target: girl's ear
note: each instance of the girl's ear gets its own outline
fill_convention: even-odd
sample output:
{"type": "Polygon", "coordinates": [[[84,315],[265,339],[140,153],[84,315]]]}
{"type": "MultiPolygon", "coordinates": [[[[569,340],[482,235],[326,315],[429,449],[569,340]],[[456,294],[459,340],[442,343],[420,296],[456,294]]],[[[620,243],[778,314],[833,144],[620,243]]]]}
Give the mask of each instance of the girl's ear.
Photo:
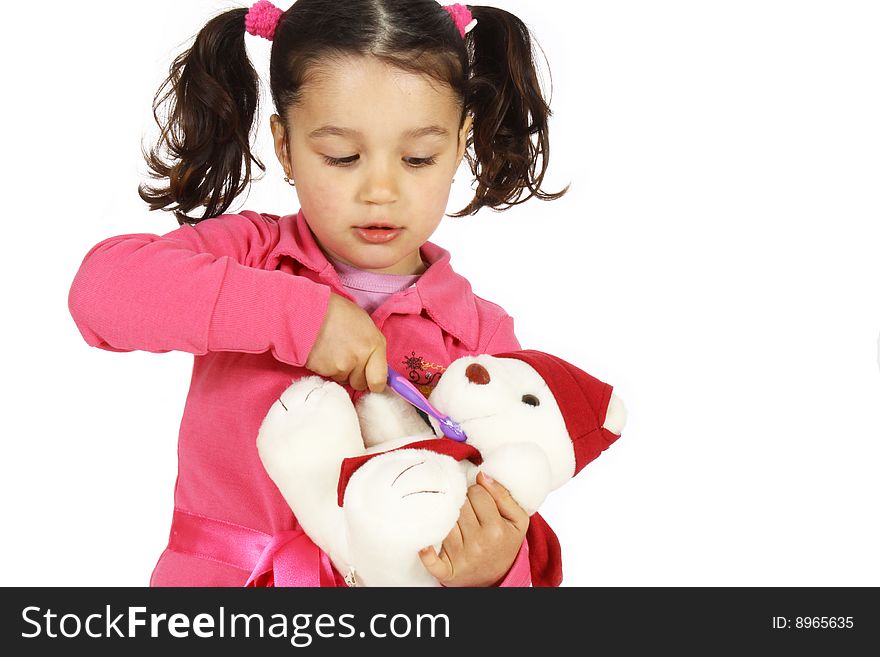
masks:
{"type": "Polygon", "coordinates": [[[277,157],[288,177],[292,177],[290,169],[290,162],[286,132],[282,119],[279,115],[273,114],[270,118],[270,125],[273,136],[274,149],[277,157]]]}
{"type": "Polygon", "coordinates": [[[457,162],[460,166],[467,144],[467,137],[473,123],[473,115],[469,113],[466,116],[458,137],[458,143],[457,162]]]}

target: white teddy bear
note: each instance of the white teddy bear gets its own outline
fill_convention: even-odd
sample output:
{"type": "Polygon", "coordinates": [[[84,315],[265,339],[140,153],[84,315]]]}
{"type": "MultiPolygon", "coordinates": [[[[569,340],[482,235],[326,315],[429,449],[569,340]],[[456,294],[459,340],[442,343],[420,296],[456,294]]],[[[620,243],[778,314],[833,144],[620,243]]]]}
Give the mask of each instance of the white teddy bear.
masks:
{"type": "Polygon", "coordinates": [[[560,487],[619,436],[625,422],[626,410],[609,385],[549,354],[528,350],[494,356],[482,355],[459,358],[448,367],[429,398],[432,406],[457,421],[468,437],[464,444],[444,437],[432,417],[433,433],[414,408],[392,391],[364,394],[355,409],[346,390],[336,383],[312,375],[294,382],[270,408],[259,430],[257,445],[261,460],[307,535],[322,549],[350,585],[377,586],[438,586],[419,559],[418,551],[431,544],[437,549],[457,521],[469,485],[474,483],[478,468],[503,485],[531,516],[550,491],[560,487]]]}

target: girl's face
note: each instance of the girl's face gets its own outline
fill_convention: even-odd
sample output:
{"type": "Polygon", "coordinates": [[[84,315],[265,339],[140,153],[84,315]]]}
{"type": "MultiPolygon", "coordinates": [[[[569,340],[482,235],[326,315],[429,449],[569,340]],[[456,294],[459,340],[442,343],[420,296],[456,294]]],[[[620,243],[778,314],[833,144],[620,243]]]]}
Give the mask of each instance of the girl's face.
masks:
{"type": "Polygon", "coordinates": [[[321,248],[330,256],[356,267],[380,273],[415,274],[425,269],[418,250],[435,230],[446,210],[452,178],[462,159],[471,118],[459,129],[460,108],[452,91],[428,78],[403,71],[369,57],[356,57],[324,66],[304,89],[303,103],[291,109],[287,117],[291,130],[287,135],[279,115],[272,115],[271,121],[276,153],[288,176],[296,183],[296,191],[305,217],[321,248]]]}

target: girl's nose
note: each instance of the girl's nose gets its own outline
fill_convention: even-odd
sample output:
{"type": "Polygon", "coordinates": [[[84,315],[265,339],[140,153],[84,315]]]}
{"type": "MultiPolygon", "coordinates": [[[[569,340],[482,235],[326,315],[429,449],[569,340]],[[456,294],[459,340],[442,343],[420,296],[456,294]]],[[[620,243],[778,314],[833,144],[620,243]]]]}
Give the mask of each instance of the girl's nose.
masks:
{"type": "Polygon", "coordinates": [[[361,194],[361,200],[365,202],[376,204],[385,204],[393,202],[397,199],[398,193],[397,182],[392,171],[384,167],[377,166],[370,171],[367,178],[364,182],[361,194]]]}
{"type": "Polygon", "coordinates": [[[480,385],[488,384],[490,381],[490,376],[487,370],[483,366],[476,363],[473,363],[467,367],[465,374],[468,380],[472,383],[480,385]]]}

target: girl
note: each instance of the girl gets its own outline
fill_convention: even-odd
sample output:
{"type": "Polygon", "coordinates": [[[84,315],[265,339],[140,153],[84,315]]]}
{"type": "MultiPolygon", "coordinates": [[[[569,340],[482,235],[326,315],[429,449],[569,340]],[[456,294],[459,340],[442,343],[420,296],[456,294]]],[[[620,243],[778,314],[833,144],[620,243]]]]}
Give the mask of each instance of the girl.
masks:
{"type": "MultiPolygon", "coordinates": [[[[383,390],[388,362],[402,368],[428,392],[449,362],[463,355],[519,349],[511,319],[501,308],[474,295],[467,281],[450,268],[448,252],[427,241],[445,213],[453,174],[465,156],[477,181],[474,199],[454,217],[473,214],[484,206],[503,210],[534,196],[546,200],[560,197],[540,190],[548,159],[547,105],[539,89],[527,26],[497,7],[442,6],[429,0],[299,0],[285,12],[262,0],[249,9],[229,10],[206,23],[191,48],[176,58],[153,106],[170,101],[158,143],[147,158],[157,184],[139,189],[150,208],[173,211],[181,227],[165,235],[123,235],[102,241],[88,252],[70,289],[69,310],[87,343],[108,350],[184,351],[195,354],[193,376],[179,434],[179,469],[169,543],[154,569],[151,585],[343,584],[337,572],[297,528],[296,521],[259,461],[254,441],[264,413],[292,380],[312,371],[350,386],[352,394],[383,390]],[[251,151],[249,140],[259,94],[258,77],[246,55],[245,33],[272,39],[270,85],[276,111],[270,121],[276,154],[300,201],[300,211],[282,216],[255,212],[224,213],[251,181],[252,164],[266,170],[251,151]]],[[[428,569],[446,586],[524,585],[538,582],[554,550],[524,540],[530,519],[501,486],[482,477],[469,493],[458,523],[438,553],[429,547],[421,556],[428,569]]]]}

